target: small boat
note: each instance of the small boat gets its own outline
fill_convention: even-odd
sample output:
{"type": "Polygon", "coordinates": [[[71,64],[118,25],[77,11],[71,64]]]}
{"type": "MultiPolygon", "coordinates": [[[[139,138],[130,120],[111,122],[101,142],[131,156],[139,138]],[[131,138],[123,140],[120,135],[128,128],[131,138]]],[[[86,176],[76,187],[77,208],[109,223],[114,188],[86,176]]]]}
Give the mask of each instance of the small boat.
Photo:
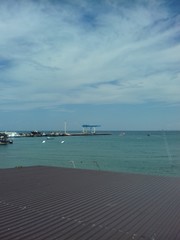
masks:
{"type": "Polygon", "coordinates": [[[54,138],[49,136],[45,139],[49,140],[53,140],[54,138]]]}
{"type": "Polygon", "coordinates": [[[121,136],[125,136],[126,133],[124,132],[120,132],[119,136],[120,135],[121,136]]]}
{"type": "Polygon", "coordinates": [[[9,139],[7,134],[5,133],[0,133],[0,145],[4,145],[11,144],[14,142],[10,139],[9,139]]]}

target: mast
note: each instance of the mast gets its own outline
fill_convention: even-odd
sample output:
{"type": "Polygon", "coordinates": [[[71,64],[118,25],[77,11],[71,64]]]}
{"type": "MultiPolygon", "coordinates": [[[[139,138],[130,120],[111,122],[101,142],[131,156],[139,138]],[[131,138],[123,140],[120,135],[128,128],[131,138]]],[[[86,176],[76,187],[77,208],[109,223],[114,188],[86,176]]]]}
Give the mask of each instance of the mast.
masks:
{"type": "Polygon", "coordinates": [[[66,135],[67,131],[67,124],[65,120],[64,125],[64,132],[66,135]]]}

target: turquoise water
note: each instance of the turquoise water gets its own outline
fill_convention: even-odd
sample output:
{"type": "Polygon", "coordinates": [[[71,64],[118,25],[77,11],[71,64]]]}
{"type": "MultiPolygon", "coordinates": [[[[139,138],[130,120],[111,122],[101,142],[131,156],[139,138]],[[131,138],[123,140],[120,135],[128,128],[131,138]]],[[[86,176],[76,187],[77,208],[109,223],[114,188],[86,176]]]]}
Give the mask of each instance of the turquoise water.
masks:
{"type": "Polygon", "coordinates": [[[149,137],[147,132],[128,132],[123,136],[118,132],[113,132],[112,135],[96,136],[78,136],[56,137],[51,140],[48,140],[44,137],[22,137],[14,139],[14,143],[6,146],[0,146],[0,168],[9,168],[23,166],[32,166],[36,165],[51,166],[57,166],[74,168],[91,169],[124,172],[130,172],[150,174],[167,175],[180,176],[180,132],[176,131],[170,132],[165,132],[151,132],[149,137]],[[45,143],[41,142],[45,139],[45,143]]]}

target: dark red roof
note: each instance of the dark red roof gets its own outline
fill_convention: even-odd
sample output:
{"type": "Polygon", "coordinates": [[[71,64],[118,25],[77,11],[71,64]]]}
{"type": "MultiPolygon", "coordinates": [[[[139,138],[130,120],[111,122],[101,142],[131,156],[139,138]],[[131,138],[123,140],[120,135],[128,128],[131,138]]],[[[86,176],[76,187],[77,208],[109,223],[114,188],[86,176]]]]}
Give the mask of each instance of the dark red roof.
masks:
{"type": "Polygon", "coordinates": [[[24,167],[26,168],[4,169],[0,169],[0,239],[5,240],[13,240],[17,239],[22,240],[52,240],[56,239],[69,240],[125,240],[129,239],[142,240],[180,240],[180,177],[174,177],[152,176],[146,175],[118,173],[98,171],[83,170],[59,168],[55,167],[24,167]]]}

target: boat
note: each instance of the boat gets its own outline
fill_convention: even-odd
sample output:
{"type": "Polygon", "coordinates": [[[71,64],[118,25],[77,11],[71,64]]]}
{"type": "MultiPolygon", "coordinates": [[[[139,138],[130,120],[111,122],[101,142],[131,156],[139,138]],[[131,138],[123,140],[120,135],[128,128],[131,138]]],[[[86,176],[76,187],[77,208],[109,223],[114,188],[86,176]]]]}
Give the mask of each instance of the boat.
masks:
{"type": "Polygon", "coordinates": [[[9,139],[7,134],[5,133],[0,133],[0,145],[4,145],[11,144],[14,142],[10,139],[9,139]]]}
{"type": "Polygon", "coordinates": [[[45,138],[48,140],[53,140],[55,138],[48,136],[45,138]]]}
{"type": "Polygon", "coordinates": [[[5,134],[7,134],[8,138],[13,138],[22,136],[20,134],[16,132],[12,132],[6,131],[5,134]]]}

